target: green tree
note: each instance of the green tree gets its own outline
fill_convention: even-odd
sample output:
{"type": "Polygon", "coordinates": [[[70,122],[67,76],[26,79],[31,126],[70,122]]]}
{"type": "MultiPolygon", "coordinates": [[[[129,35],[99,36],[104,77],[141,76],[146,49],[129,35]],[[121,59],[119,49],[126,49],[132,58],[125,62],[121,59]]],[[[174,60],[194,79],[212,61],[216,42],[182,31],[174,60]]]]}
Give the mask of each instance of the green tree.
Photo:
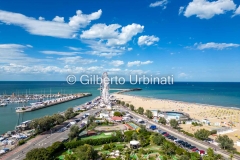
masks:
{"type": "Polygon", "coordinates": [[[170,122],[171,127],[175,128],[174,129],[178,128],[179,125],[177,120],[175,119],[171,119],[170,122]]]}
{"type": "Polygon", "coordinates": [[[201,158],[200,154],[199,154],[196,152],[192,152],[191,154],[190,152],[191,158],[191,160],[200,160],[201,158]]]}
{"type": "Polygon", "coordinates": [[[77,160],[77,158],[72,154],[67,154],[66,156],[65,154],[64,160],[77,160]]]}
{"type": "Polygon", "coordinates": [[[73,108],[69,108],[65,111],[64,115],[66,119],[69,119],[75,116],[74,111],[73,113],[73,108]]]}
{"type": "Polygon", "coordinates": [[[56,114],[52,115],[52,116],[54,120],[56,125],[58,125],[64,122],[65,121],[65,117],[63,115],[59,114],[56,114]]]}
{"type": "Polygon", "coordinates": [[[205,129],[199,129],[201,130],[197,130],[194,134],[195,137],[201,140],[205,140],[209,137],[210,133],[211,132],[205,129]]]}
{"type": "Polygon", "coordinates": [[[170,155],[174,154],[176,149],[176,145],[175,144],[171,142],[165,141],[163,144],[162,148],[167,155],[170,155]]]}
{"type": "Polygon", "coordinates": [[[152,111],[148,110],[146,110],[145,115],[150,119],[154,118],[153,117],[153,115],[152,111]]]}
{"type": "Polygon", "coordinates": [[[71,140],[78,136],[80,128],[76,125],[74,125],[70,127],[70,131],[68,135],[71,140]]]}
{"type": "Polygon", "coordinates": [[[228,137],[227,135],[222,135],[224,136],[219,135],[216,139],[216,142],[218,142],[220,147],[225,150],[226,149],[231,150],[229,149],[233,149],[234,144],[233,140],[228,137]]]}
{"type": "Polygon", "coordinates": [[[129,107],[129,103],[126,103],[126,107],[129,107]]]}
{"type": "Polygon", "coordinates": [[[94,116],[90,116],[88,117],[89,123],[93,123],[95,119],[95,117],[94,116]]]}
{"type": "Polygon", "coordinates": [[[124,106],[125,104],[125,102],[123,101],[121,101],[121,105],[124,106]]]}
{"type": "Polygon", "coordinates": [[[85,144],[83,146],[79,146],[78,149],[77,147],[75,153],[77,157],[81,160],[96,160],[98,158],[98,154],[91,145],[85,144]]]}
{"type": "Polygon", "coordinates": [[[133,112],[135,108],[131,103],[130,108],[133,112]]]}
{"type": "Polygon", "coordinates": [[[187,155],[184,155],[180,156],[178,160],[190,160],[190,159],[187,155]]]}
{"type": "Polygon", "coordinates": [[[49,152],[46,148],[37,148],[33,149],[26,154],[26,158],[23,160],[51,160],[52,158],[52,157],[49,152]]]}
{"type": "Polygon", "coordinates": [[[159,146],[159,145],[163,144],[163,143],[165,139],[166,138],[161,135],[155,135],[153,136],[152,137],[152,142],[157,145],[159,146]]]}
{"type": "Polygon", "coordinates": [[[116,116],[121,117],[122,115],[122,113],[117,111],[115,113],[114,111],[114,116],[116,116]]]}
{"type": "Polygon", "coordinates": [[[143,115],[144,111],[143,107],[139,107],[137,111],[139,114],[143,115]]]}
{"type": "Polygon", "coordinates": [[[162,124],[166,125],[167,122],[165,118],[164,117],[160,117],[158,122],[162,124]]]}

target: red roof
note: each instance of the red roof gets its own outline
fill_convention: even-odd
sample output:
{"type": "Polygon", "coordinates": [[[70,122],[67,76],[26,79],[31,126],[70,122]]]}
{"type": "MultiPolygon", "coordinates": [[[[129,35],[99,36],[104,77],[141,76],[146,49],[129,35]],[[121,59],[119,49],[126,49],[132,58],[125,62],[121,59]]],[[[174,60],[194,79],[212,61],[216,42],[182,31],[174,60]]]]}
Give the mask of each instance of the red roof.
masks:
{"type": "Polygon", "coordinates": [[[116,121],[122,121],[123,118],[122,117],[114,116],[110,118],[113,120],[116,121]]]}

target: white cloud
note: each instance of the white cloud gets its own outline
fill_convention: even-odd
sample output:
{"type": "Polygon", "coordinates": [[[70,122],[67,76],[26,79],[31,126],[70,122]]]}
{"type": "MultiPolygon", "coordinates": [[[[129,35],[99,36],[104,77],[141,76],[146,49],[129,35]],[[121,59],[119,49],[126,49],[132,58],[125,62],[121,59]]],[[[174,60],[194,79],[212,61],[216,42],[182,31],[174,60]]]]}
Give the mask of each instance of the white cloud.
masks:
{"type": "Polygon", "coordinates": [[[81,48],[74,47],[68,46],[67,46],[67,48],[74,51],[79,51],[83,49],[81,48]]]}
{"type": "Polygon", "coordinates": [[[80,52],[67,52],[53,51],[39,51],[44,54],[46,54],[50,55],[48,54],[53,55],[57,55],[66,56],[70,56],[78,54],[80,54],[80,52]]]}
{"type": "Polygon", "coordinates": [[[145,65],[153,63],[153,61],[148,61],[150,60],[144,62],[140,61],[136,61],[128,62],[127,66],[130,67],[134,66],[137,65],[135,66],[145,65]]]}
{"type": "Polygon", "coordinates": [[[182,5],[179,9],[179,15],[183,13],[184,9],[184,7],[182,5]]]}
{"type": "Polygon", "coordinates": [[[97,60],[89,59],[83,59],[83,58],[79,56],[74,56],[76,57],[68,57],[58,58],[56,59],[65,62],[63,63],[70,64],[78,64],[79,65],[84,64],[88,64],[92,63],[97,62],[97,60]]]}
{"type": "Polygon", "coordinates": [[[88,15],[82,14],[82,11],[80,10],[79,9],[76,13],[76,15],[72,17],[70,17],[69,25],[72,27],[77,28],[83,28],[85,27],[93,20],[99,19],[102,13],[102,10],[98,10],[97,12],[92,13],[88,15]]]}
{"type": "Polygon", "coordinates": [[[113,47],[107,46],[100,41],[86,40],[82,41],[87,44],[88,44],[88,48],[89,46],[92,50],[85,53],[87,54],[96,55],[101,57],[112,58],[114,56],[118,56],[123,54],[124,50],[125,49],[121,49],[123,48],[116,46],[118,47],[113,47]]]}
{"type": "Polygon", "coordinates": [[[116,30],[120,28],[122,26],[118,24],[112,24],[107,26],[106,24],[96,24],[92,26],[89,30],[85,31],[84,30],[81,36],[80,36],[81,38],[90,39],[100,38],[103,39],[116,38],[118,36],[118,32],[116,30]]]}
{"type": "Polygon", "coordinates": [[[146,36],[140,36],[138,39],[138,45],[140,46],[145,45],[149,46],[153,44],[154,44],[154,43],[159,41],[159,38],[158,37],[145,35],[146,36]]]}
{"type": "Polygon", "coordinates": [[[118,36],[117,38],[109,39],[107,43],[107,45],[111,46],[114,45],[123,45],[125,44],[132,39],[133,36],[137,35],[137,34],[142,32],[144,28],[145,27],[138,24],[133,23],[133,24],[125,26],[126,27],[122,27],[121,32],[118,36]]]}
{"type": "Polygon", "coordinates": [[[179,74],[178,77],[183,78],[187,78],[189,76],[187,74],[182,72],[182,73],[179,74]]]}
{"type": "Polygon", "coordinates": [[[57,16],[52,20],[55,22],[64,23],[64,17],[61,17],[57,16]]]}
{"type": "Polygon", "coordinates": [[[240,5],[235,11],[233,16],[231,17],[237,16],[235,15],[240,15],[240,5]]]}
{"type": "Polygon", "coordinates": [[[186,8],[185,13],[184,11],[184,16],[189,17],[195,15],[199,18],[202,19],[209,19],[216,15],[224,14],[227,11],[235,10],[236,6],[233,1],[234,0],[224,0],[210,1],[212,2],[205,0],[192,0],[194,1],[190,2],[186,8]]]}
{"type": "Polygon", "coordinates": [[[213,49],[222,50],[227,48],[238,47],[240,46],[239,44],[229,43],[220,43],[210,42],[205,44],[199,43],[195,43],[194,46],[198,48],[197,49],[201,50],[208,49],[213,49]]]}
{"type": "Polygon", "coordinates": [[[95,12],[88,15],[82,14],[81,10],[76,11],[77,15],[71,17],[69,23],[59,23],[60,19],[58,17],[58,22],[52,21],[47,21],[42,18],[39,17],[40,20],[30,17],[28,17],[22,14],[16,13],[0,10],[0,21],[7,24],[10,24],[19,26],[23,28],[31,34],[44,36],[48,36],[62,38],[73,38],[76,33],[79,29],[87,26],[92,20],[96,20],[97,19],[101,16],[102,12],[101,10],[95,12]]]}
{"type": "Polygon", "coordinates": [[[153,3],[150,4],[149,7],[164,7],[164,10],[168,2],[168,0],[163,0],[161,1],[157,1],[153,3]]]}
{"type": "Polygon", "coordinates": [[[112,65],[116,67],[118,67],[124,64],[124,62],[120,60],[114,60],[110,62],[110,65],[112,65]]]}
{"type": "Polygon", "coordinates": [[[41,21],[45,20],[45,18],[40,16],[38,19],[41,21]]]}
{"type": "Polygon", "coordinates": [[[128,52],[129,51],[133,50],[133,48],[128,48],[128,52]]]}
{"type": "Polygon", "coordinates": [[[28,57],[28,55],[24,53],[25,51],[26,50],[31,48],[30,45],[11,44],[0,44],[0,64],[11,63],[25,64],[30,63],[37,63],[42,60],[39,59],[28,57]]]}
{"type": "Polygon", "coordinates": [[[105,24],[96,24],[92,26],[89,30],[85,31],[83,31],[83,34],[79,37],[87,39],[98,39],[107,40],[107,41],[106,45],[111,46],[124,45],[129,41],[133,38],[132,37],[143,31],[144,28],[145,27],[138,24],[132,23],[134,24],[128,25],[126,26],[121,28],[121,32],[118,31],[118,29],[122,26],[118,24],[112,24],[108,26],[105,24]]]}

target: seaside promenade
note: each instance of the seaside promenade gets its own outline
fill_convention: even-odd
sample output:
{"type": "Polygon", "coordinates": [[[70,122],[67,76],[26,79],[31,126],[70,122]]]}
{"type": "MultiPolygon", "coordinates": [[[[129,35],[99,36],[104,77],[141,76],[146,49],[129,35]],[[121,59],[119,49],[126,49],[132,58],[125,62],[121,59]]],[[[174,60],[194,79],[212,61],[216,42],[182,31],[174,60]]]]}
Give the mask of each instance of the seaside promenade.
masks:
{"type": "MultiPolygon", "coordinates": [[[[10,152],[7,153],[2,156],[0,156],[0,160],[23,160],[25,157],[27,152],[35,148],[46,147],[50,146],[51,145],[55,142],[63,140],[67,138],[68,138],[68,136],[69,130],[67,130],[63,132],[49,131],[45,132],[30,140],[27,143],[17,147],[10,152]]],[[[94,109],[83,112],[82,112],[74,118],[78,118],[82,116],[87,112],[92,115],[93,115],[101,110],[99,109],[94,109]]],[[[66,124],[71,121],[71,119],[64,122],[66,123],[66,124]]],[[[76,109],[80,106],[73,108],[76,109]]],[[[81,120],[80,122],[77,123],[81,123],[81,120]]]]}

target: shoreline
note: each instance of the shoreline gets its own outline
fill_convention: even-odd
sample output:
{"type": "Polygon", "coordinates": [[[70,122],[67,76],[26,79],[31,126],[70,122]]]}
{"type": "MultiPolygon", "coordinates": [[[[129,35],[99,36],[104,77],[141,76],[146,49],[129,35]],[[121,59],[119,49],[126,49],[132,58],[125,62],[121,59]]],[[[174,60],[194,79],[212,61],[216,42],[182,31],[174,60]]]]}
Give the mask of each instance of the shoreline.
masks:
{"type": "Polygon", "coordinates": [[[178,103],[192,104],[208,107],[213,107],[227,109],[231,109],[240,111],[240,108],[236,107],[229,107],[217,105],[209,104],[202,103],[192,102],[181,101],[179,100],[165,99],[153,97],[149,97],[136,95],[131,95],[123,93],[118,94],[121,95],[123,95],[135,97],[142,98],[147,98],[151,100],[160,100],[173,102],[177,103],[180,102],[178,103]]]}

